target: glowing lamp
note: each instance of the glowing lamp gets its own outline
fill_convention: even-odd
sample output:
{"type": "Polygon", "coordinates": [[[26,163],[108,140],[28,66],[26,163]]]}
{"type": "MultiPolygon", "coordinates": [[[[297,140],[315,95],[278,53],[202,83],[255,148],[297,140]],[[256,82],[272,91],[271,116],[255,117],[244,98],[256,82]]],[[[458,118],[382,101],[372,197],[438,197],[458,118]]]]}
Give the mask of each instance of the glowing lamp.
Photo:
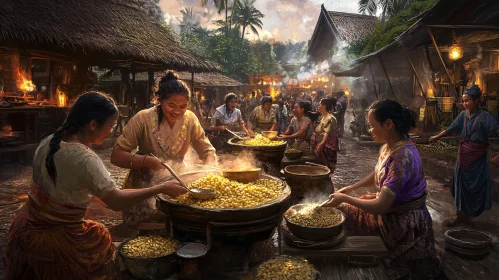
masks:
{"type": "Polygon", "coordinates": [[[455,61],[461,59],[463,55],[463,51],[461,47],[457,44],[453,44],[449,49],[449,57],[450,59],[455,61]]]}

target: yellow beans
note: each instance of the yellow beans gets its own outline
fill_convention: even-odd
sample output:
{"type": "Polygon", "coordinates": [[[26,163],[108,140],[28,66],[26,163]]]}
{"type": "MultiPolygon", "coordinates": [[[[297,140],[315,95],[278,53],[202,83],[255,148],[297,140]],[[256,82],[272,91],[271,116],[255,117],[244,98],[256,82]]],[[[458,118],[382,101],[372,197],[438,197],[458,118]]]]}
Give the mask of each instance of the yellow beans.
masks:
{"type": "Polygon", "coordinates": [[[287,215],[288,220],[295,224],[303,226],[320,228],[329,227],[333,226],[341,222],[341,215],[337,213],[333,208],[324,207],[316,208],[317,204],[310,204],[299,211],[288,216],[287,215]]]}
{"type": "Polygon", "coordinates": [[[191,197],[188,193],[175,198],[178,202],[185,204],[206,208],[245,208],[254,207],[276,198],[282,193],[282,184],[280,181],[268,179],[260,179],[251,183],[245,184],[230,180],[218,175],[210,174],[188,185],[188,188],[198,188],[216,190],[217,194],[215,198],[211,200],[198,200],[191,197]]]}
{"type": "Polygon", "coordinates": [[[175,252],[179,245],[178,241],[172,239],[159,236],[140,236],[133,239],[128,242],[122,247],[122,251],[126,256],[138,258],[155,258],[169,255],[175,252]]]}
{"type": "Polygon", "coordinates": [[[258,134],[253,138],[241,141],[240,143],[241,145],[254,146],[277,146],[285,144],[286,142],[282,140],[271,140],[258,134]]]}
{"type": "Polygon", "coordinates": [[[257,270],[257,279],[262,280],[279,280],[283,279],[292,280],[311,280],[315,279],[317,271],[307,260],[299,258],[293,258],[279,257],[268,261],[259,266],[257,270]]]}

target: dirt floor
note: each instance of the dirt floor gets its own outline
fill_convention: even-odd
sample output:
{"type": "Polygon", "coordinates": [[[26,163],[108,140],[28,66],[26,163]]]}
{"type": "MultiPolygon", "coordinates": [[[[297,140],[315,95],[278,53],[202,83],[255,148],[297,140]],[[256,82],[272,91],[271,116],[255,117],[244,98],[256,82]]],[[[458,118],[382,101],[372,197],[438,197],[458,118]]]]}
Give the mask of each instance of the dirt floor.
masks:
{"type": "MultiPolygon", "coordinates": [[[[9,225],[17,211],[27,199],[27,192],[31,182],[32,170],[31,165],[15,165],[0,169],[0,253],[2,253],[6,244],[9,225]]],[[[335,188],[337,188],[351,184],[360,179],[372,171],[377,160],[377,150],[375,146],[371,147],[361,146],[350,140],[344,140],[343,148],[338,157],[338,164],[334,178],[335,188]]],[[[450,180],[448,176],[440,174],[448,174],[448,170],[439,170],[433,167],[429,171],[426,166],[429,196],[427,204],[432,216],[437,241],[440,246],[444,247],[443,235],[445,230],[442,226],[442,221],[455,213],[455,207],[449,191],[450,180]]],[[[465,260],[451,253],[446,254],[445,262],[446,272],[450,279],[499,279],[499,255],[495,246],[492,253],[482,260],[477,261],[465,260]]],[[[135,230],[123,227],[121,223],[121,213],[109,210],[93,202],[87,213],[87,218],[97,220],[105,224],[110,230],[116,240],[121,240],[125,237],[137,234],[135,230]]],[[[380,268],[370,269],[364,269],[343,267],[339,270],[337,266],[321,265],[323,279],[384,279],[380,268]],[[338,271],[343,271],[339,275],[338,271]]],[[[469,223],[461,226],[482,230],[491,234],[496,242],[499,234],[499,204],[494,203],[493,208],[469,223]]],[[[109,161],[111,149],[95,150],[103,160],[114,179],[121,185],[126,175],[126,170],[113,166],[109,161]]],[[[0,279],[3,279],[3,262],[0,262],[0,279]]]]}

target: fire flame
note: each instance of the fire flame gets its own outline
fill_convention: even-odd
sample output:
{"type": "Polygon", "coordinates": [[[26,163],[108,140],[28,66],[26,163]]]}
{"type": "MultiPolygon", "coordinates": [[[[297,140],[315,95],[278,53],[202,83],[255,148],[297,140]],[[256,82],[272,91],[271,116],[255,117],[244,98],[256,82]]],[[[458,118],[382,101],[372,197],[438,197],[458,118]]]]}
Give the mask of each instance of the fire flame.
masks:
{"type": "Polygon", "coordinates": [[[29,92],[31,92],[36,89],[36,87],[31,80],[29,80],[26,78],[27,74],[22,71],[19,68],[17,71],[17,88],[25,94],[29,92]]]}
{"type": "Polygon", "coordinates": [[[58,88],[57,87],[56,94],[57,92],[58,102],[58,106],[61,107],[65,107],[67,104],[67,96],[63,91],[58,88]]]}

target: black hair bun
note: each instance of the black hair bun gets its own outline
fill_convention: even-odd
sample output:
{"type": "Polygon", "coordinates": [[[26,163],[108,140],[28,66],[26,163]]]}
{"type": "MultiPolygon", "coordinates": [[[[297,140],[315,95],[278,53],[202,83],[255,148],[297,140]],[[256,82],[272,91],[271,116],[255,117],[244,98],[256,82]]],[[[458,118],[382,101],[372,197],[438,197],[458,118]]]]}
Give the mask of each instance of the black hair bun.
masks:
{"type": "Polygon", "coordinates": [[[173,71],[168,71],[164,77],[163,76],[163,80],[167,81],[174,80],[178,80],[178,75],[173,71]]]}

